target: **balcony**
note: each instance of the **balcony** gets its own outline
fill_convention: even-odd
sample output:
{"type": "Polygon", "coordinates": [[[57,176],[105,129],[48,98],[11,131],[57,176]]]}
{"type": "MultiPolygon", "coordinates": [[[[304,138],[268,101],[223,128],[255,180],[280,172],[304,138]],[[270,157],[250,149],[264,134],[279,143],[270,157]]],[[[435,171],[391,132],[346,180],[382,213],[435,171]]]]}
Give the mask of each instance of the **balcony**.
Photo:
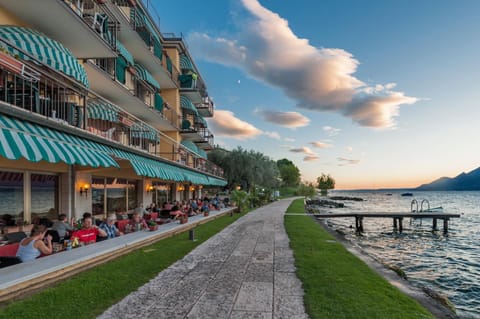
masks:
{"type": "Polygon", "coordinates": [[[0,5],[10,12],[22,18],[29,25],[33,28],[40,31],[69,48],[77,58],[102,57],[115,57],[116,54],[114,50],[117,36],[118,24],[113,15],[109,14],[104,5],[98,5],[96,1],[92,0],[44,0],[40,1],[22,0],[0,0],[0,5]]]}
{"type": "Polygon", "coordinates": [[[202,140],[195,141],[195,144],[200,148],[206,151],[209,151],[214,149],[214,135],[207,129],[209,128],[198,128],[198,133],[202,136],[202,140]]]}
{"type": "Polygon", "coordinates": [[[203,117],[213,117],[214,113],[214,103],[212,99],[208,96],[204,97],[203,96],[201,103],[197,104],[196,107],[199,115],[203,117]]]}
{"type": "Polygon", "coordinates": [[[115,146],[116,144],[153,155],[163,160],[181,163],[185,166],[201,172],[212,174],[216,172],[215,176],[222,177],[223,171],[211,163],[205,162],[205,158],[198,154],[185,149],[178,143],[156,129],[91,91],[86,91],[74,81],[43,69],[33,62],[23,61],[19,64],[14,61],[10,62],[0,57],[0,113],[7,114],[78,136],[87,137],[91,139],[115,146]]]}
{"type": "Polygon", "coordinates": [[[131,86],[120,83],[117,79],[116,74],[116,67],[114,59],[102,59],[100,60],[89,60],[84,66],[91,84],[91,88],[135,116],[162,131],[168,131],[177,130],[178,126],[178,116],[174,109],[170,108],[162,101],[159,106],[158,97],[153,88],[143,81],[138,80],[133,74],[128,73],[127,78],[131,79],[132,84],[131,86]]]}
{"type": "Polygon", "coordinates": [[[120,23],[120,29],[119,38],[124,46],[133,54],[135,61],[140,63],[151,72],[155,79],[159,82],[162,89],[178,88],[178,70],[173,66],[169,57],[162,49],[161,40],[156,31],[150,18],[143,11],[139,6],[132,6],[130,1],[122,0],[107,1],[105,5],[120,23]]]}

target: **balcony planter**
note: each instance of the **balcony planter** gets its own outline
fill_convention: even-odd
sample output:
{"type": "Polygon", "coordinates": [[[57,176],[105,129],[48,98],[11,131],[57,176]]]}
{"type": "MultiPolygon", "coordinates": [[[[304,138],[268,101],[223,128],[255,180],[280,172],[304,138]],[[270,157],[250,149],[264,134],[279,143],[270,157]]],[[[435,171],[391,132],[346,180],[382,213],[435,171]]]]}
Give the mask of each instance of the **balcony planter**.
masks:
{"type": "Polygon", "coordinates": [[[152,220],[148,222],[148,227],[150,231],[154,231],[158,229],[158,225],[152,220]]]}
{"type": "Polygon", "coordinates": [[[0,65],[12,72],[18,74],[23,74],[24,72],[24,65],[23,63],[12,56],[4,52],[0,51],[0,65]]]}

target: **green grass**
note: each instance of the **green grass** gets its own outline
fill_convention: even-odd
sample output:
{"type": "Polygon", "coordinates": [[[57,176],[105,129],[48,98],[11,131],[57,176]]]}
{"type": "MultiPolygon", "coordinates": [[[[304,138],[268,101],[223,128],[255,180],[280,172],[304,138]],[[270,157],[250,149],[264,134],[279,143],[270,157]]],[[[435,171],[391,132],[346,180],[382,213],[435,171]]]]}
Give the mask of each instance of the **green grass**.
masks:
{"type": "MultiPolygon", "coordinates": [[[[285,225],[295,257],[298,276],[302,282],[305,292],[304,298],[307,311],[312,319],[319,318],[337,319],[338,318],[371,319],[375,318],[404,319],[434,318],[434,316],[413,299],[401,292],[372,270],[362,261],[350,253],[317,223],[308,216],[297,216],[285,215],[285,225]]],[[[288,210],[289,213],[304,213],[303,199],[293,201],[288,210]]]]}
{"type": "Polygon", "coordinates": [[[108,263],[101,265],[77,275],[64,282],[57,284],[23,300],[11,303],[0,310],[0,318],[15,318],[30,319],[47,318],[51,319],[58,318],[94,318],[157,275],[161,271],[187,254],[197,246],[245,214],[237,214],[232,217],[224,216],[202,225],[197,226],[195,232],[197,241],[193,242],[188,239],[188,232],[171,237],[137,250],[108,263]]]}

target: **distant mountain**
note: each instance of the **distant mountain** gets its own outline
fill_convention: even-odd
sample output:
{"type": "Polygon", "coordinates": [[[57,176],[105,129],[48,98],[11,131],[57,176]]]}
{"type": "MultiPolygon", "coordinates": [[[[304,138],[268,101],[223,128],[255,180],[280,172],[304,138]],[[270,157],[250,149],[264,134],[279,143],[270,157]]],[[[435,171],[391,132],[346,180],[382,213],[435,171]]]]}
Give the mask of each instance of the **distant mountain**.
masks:
{"type": "Polygon", "coordinates": [[[446,191],[451,191],[456,190],[460,191],[475,190],[480,190],[480,167],[467,173],[462,173],[457,176],[453,178],[443,177],[436,180],[428,184],[424,184],[415,189],[417,190],[428,191],[439,191],[437,190],[446,191]]]}

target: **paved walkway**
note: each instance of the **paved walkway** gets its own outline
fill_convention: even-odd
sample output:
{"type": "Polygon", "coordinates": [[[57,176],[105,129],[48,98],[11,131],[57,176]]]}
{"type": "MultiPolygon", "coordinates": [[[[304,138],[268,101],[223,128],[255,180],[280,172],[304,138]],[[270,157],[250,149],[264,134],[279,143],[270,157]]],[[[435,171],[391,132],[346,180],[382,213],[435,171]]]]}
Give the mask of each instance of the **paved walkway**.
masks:
{"type": "Polygon", "coordinates": [[[110,308],[98,318],[104,319],[117,318],[199,318],[212,319],[217,318],[248,319],[252,318],[267,319],[281,318],[295,319],[308,318],[303,305],[303,291],[301,283],[295,275],[294,259],[283,223],[283,216],[292,199],[278,201],[258,209],[248,214],[199,246],[184,258],[163,271],[155,278],[110,308]]]}

